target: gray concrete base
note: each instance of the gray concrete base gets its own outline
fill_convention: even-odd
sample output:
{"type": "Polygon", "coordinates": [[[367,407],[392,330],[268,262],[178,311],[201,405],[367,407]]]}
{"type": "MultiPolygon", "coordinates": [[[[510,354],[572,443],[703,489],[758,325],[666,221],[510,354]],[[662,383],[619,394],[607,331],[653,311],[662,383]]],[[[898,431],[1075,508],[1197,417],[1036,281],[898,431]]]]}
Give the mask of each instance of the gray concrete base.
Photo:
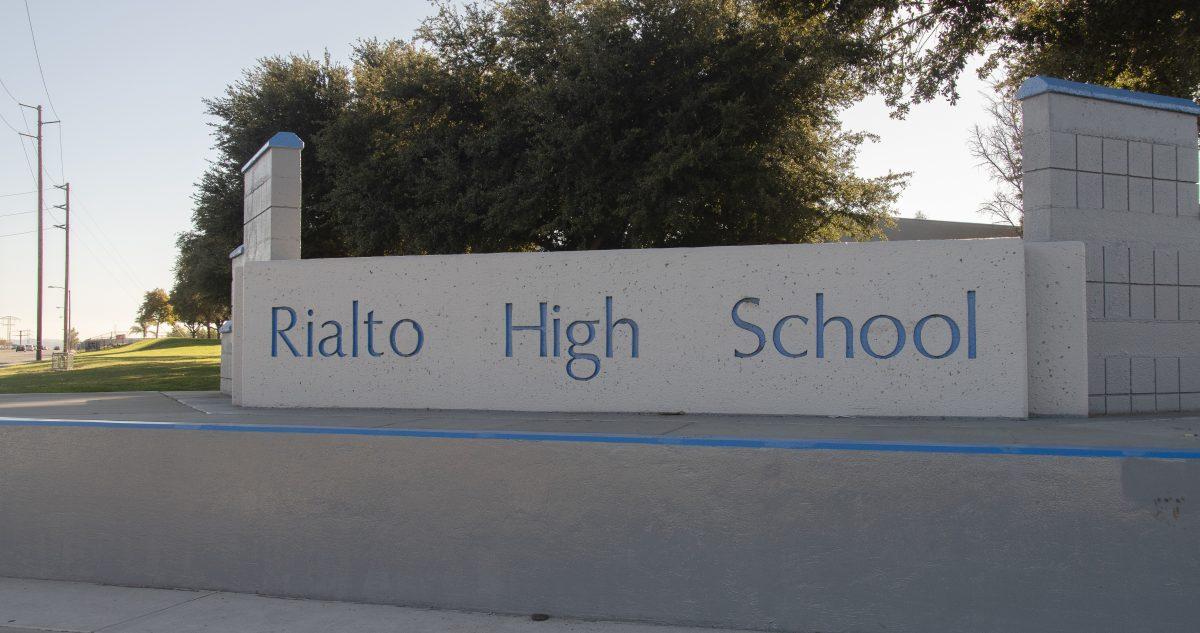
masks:
{"type": "MultiPolygon", "coordinates": [[[[129,394],[126,403],[145,399],[158,417],[177,416],[177,426],[0,422],[0,575],[510,613],[788,631],[1193,631],[1200,616],[1200,512],[1199,418],[1010,421],[889,421],[696,416],[568,416],[491,413],[269,411],[228,411],[219,396],[175,396],[189,404],[150,394],[129,394]],[[737,444],[682,442],[716,436],[752,441],[737,444]],[[817,443],[795,440],[840,437],[848,441],[817,443]],[[1145,454],[1176,455],[1171,459],[1139,459],[1145,454]]],[[[31,414],[31,397],[0,399],[0,415],[31,414]]],[[[111,412],[119,400],[88,402],[69,406],[111,412]]]]}
{"type": "Polygon", "coordinates": [[[323,633],[335,632],[372,633],[508,633],[535,631],[542,633],[701,633],[714,630],[626,623],[583,621],[558,618],[534,622],[528,617],[331,602],[281,599],[233,593],[119,587],[69,582],[0,578],[0,633],[42,633],[47,631],[86,633],[323,633]]]}

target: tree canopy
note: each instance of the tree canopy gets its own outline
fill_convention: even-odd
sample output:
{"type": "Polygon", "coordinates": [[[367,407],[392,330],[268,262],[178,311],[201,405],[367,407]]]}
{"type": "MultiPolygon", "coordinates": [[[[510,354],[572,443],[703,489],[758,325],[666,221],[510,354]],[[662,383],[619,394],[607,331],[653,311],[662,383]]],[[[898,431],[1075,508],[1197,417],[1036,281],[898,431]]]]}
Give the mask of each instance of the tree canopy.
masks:
{"type": "Polygon", "coordinates": [[[1193,1],[1035,0],[498,0],[484,4],[439,4],[412,39],[359,42],[349,65],[297,55],[263,59],[206,106],[214,121],[217,157],[197,184],[192,230],[180,236],[174,295],[196,302],[203,314],[228,314],[229,252],[241,242],[242,202],[241,165],[276,131],[294,131],[304,140],[303,257],[680,246],[814,241],[871,235],[889,220],[905,174],[863,178],[854,172],[855,150],[870,136],[841,128],[839,113],[869,94],[881,94],[899,117],[915,102],[957,95],[959,77],[973,57],[984,55],[982,74],[997,78],[1005,92],[1033,73],[1194,98],[1200,97],[1200,17],[1193,1]]]}
{"type": "Polygon", "coordinates": [[[166,291],[160,288],[145,292],[143,301],[139,308],[135,319],[144,334],[148,333],[148,324],[154,324],[155,339],[159,336],[160,328],[162,324],[173,324],[177,319],[169,296],[166,291]]]}
{"type": "Polygon", "coordinates": [[[319,134],[348,102],[350,91],[347,69],[324,58],[293,55],[263,59],[228,88],[223,96],[205,101],[208,114],[213,117],[216,158],[197,182],[191,230],[179,235],[173,296],[193,296],[203,304],[197,309],[215,322],[223,321],[229,314],[230,270],[228,255],[242,240],[243,210],[243,184],[240,168],[274,132],[285,130],[297,132],[309,147],[302,164],[303,192],[302,248],[304,257],[324,257],[345,255],[342,232],[326,210],[330,181],[322,164],[314,158],[320,143],[319,134]]]}
{"type": "Polygon", "coordinates": [[[331,205],[346,222],[350,253],[357,255],[542,249],[550,250],[795,242],[869,236],[887,216],[904,177],[860,178],[853,171],[854,151],[866,135],[842,131],[837,113],[865,94],[861,78],[850,72],[864,55],[854,44],[855,32],[833,24],[848,19],[832,11],[802,18],[756,3],[707,0],[555,2],[512,0],[487,7],[443,8],[419,30],[419,43],[367,41],[356,49],[353,72],[356,99],[323,135],[321,158],[336,175],[331,205]]]}

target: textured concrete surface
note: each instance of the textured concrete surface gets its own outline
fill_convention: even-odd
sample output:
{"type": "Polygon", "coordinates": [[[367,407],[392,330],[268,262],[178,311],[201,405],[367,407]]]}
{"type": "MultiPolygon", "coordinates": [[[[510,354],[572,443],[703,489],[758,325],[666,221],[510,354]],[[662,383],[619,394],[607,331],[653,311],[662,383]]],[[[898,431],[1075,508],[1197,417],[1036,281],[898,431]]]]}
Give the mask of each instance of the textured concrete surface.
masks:
{"type": "Polygon", "coordinates": [[[584,411],[707,412],[841,415],[958,415],[1023,417],[1027,411],[1024,246],[1019,239],[995,239],[607,251],[246,262],[236,357],[241,364],[241,403],[256,406],[347,406],[584,411]],[[545,357],[536,330],[513,331],[511,357],[506,352],[506,306],[511,305],[513,326],[537,326],[540,302],[547,305],[545,357]],[[296,321],[287,334],[299,357],[272,330],[287,328],[290,316],[272,327],[276,306],[294,310],[296,321]],[[972,358],[968,292],[976,293],[977,356],[972,358]],[[369,314],[377,320],[374,356],[367,351],[369,314]],[[415,329],[402,318],[419,322],[424,341],[416,355],[400,357],[418,346],[415,329]],[[633,328],[619,319],[636,321],[639,355],[632,358],[633,328]],[[735,304],[740,318],[757,327],[761,337],[732,319],[735,304]],[[332,355],[338,331],[345,357],[332,355]],[[823,318],[817,319],[817,295],[824,297],[823,318]],[[583,334],[586,320],[594,323],[594,338],[583,334]],[[389,332],[399,332],[398,347],[389,346],[389,332]],[[611,317],[606,316],[606,297],[612,297],[611,317]],[[308,335],[313,336],[313,356],[308,356],[308,335]],[[561,319],[561,334],[555,335],[554,319],[561,319]],[[897,322],[905,334],[897,341],[897,322]]]}
{"type": "Polygon", "coordinates": [[[629,623],[582,621],[553,617],[544,621],[531,621],[528,617],[321,601],[281,599],[245,594],[119,587],[70,582],[0,578],[0,633],[42,633],[47,631],[89,633],[318,633],[341,632],[366,633],[590,633],[700,633],[713,630],[629,623]]]}
{"type": "Polygon", "coordinates": [[[1195,115],[1162,107],[1132,105],[1051,92],[1040,93],[1023,100],[1025,238],[1034,241],[1078,240],[1087,243],[1087,322],[1089,358],[1089,411],[1094,414],[1120,414],[1200,410],[1200,196],[1195,115]]]}
{"type": "MultiPolygon", "coordinates": [[[[1200,461],[918,452],[748,449],[574,442],[330,435],[280,427],[280,433],[24,426],[0,426],[0,574],[415,606],[790,631],[1191,631],[1200,615],[1200,559],[1194,556],[1200,522],[1200,461]]],[[[126,393],[128,398],[54,405],[11,397],[0,400],[4,414],[115,408],[143,402],[181,420],[334,424],[514,430],[645,433],[655,437],[725,435],[1022,443],[1197,448],[1197,417],[1085,420],[855,420],[738,416],[606,416],[424,411],[229,411],[228,399],[215,394],[160,396],[126,393]]]]}
{"type": "Polygon", "coordinates": [[[1088,412],[1088,395],[1087,330],[1080,326],[1086,322],[1085,264],[1084,245],[1078,242],[1028,243],[1026,247],[1027,330],[1030,414],[1053,414],[1086,416],[1088,412]]]}

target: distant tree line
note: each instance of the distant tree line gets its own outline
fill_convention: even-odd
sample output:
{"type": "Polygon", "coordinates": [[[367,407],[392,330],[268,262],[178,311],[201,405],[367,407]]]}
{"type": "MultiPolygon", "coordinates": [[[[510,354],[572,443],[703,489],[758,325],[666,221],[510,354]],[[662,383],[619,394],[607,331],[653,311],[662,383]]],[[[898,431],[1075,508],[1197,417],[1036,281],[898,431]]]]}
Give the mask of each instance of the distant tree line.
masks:
{"type": "Polygon", "coordinates": [[[1194,2],[958,0],[501,0],[483,5],[440,4],[411,40],[361,41],[348,65],[301,55],[265,58],[205,106],[213,118],[216,158],[197,183],[192,229],[180,236],[173,298],[188,297],[216,322],[228,314],[230,279],[228,253],[241,242],[243,190],[240,167],[273,133],[293,130],[308,144],[303,155],[303,257],[312,257],[785,243],[873,237],[888,222],[907,175],[898,172],[867,179],[854,174],[855,151],[871,135],[842,129],[838,114],[869,94],[880,94],[900,117],[915,103],[942,96],[955,101],[959,76],[973,55],[987,54],[983,75],[1000,75],[1006,90],[1038,72],[1195,98],[1200,82],[1200,43],[1194,2]]]}
{"type": "Polygon", "coordinates": [[[221,321],[227,318],[227,314],[220,311],[219,306],[215,311],[212,303],[204,301],[197,293],[177,294],[169,294],[163,289],[157,288],[146,292],[134,318],[136,325],[130,328],[129,333],[141,336],[158,338],[162,333],[162,326],[168,326],[167,336],[198,338],[203,330],[204,338],[212,338],[221,321]]]}

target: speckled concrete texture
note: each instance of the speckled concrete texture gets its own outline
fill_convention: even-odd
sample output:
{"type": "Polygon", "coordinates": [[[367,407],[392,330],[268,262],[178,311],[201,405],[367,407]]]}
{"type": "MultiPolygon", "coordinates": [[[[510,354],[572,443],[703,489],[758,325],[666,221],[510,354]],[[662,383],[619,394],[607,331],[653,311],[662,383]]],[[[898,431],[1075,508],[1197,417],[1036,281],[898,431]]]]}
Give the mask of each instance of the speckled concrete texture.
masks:
{"type": "Polygon", "coordinates": [[[1084,244],[1079,242],[1026,243],[1026,279],[1027,289],[1030,413],[1037,415],[1071,415],[1086,416],[1088,412],[1088,381],[1084,244]]]}
{"type": "Polygon", "coordinates": [[[1021,417],[1028,413],[1024,243],[1016,239],[998,239],[547,253],[246,262],[240,327],[241,405],[278,407],[333,406],[586,411],[712,412],[841,415],[960,415],[1021,417]],[[511,304],[512,326],[540,326],[542,302],[546,303],[546,356],[541,356],[540,331],[512,330],[512,356],[506,355],[506,310],[511,304]],[[592,321],[593,341],[572,349],[567,333],[586,341],[586,321],[592,321]],[[370,354],[365,320],[375,318],[374,355],[370,354]],[[638,357],[632,358],[633,328],[621,318],[637,323],[638,357]],[[881,359],[897,348],[896,322],[906,337],[895,356],[881,359]],[[862,330],[874,315],[887,315],[873,321],[864,348],[862,330]],[[342,330],[342,356],[329,338],[342,330]],[[823,298],[823,320],[817,321],[817,296],[823,298]],[[570,365],[572,352],[591,353],[570,365]],[[357,357],[353,351],[353,327],[358,329],[357,357]],[[972,322],[969,292],[977,304],[972,322]]]}

